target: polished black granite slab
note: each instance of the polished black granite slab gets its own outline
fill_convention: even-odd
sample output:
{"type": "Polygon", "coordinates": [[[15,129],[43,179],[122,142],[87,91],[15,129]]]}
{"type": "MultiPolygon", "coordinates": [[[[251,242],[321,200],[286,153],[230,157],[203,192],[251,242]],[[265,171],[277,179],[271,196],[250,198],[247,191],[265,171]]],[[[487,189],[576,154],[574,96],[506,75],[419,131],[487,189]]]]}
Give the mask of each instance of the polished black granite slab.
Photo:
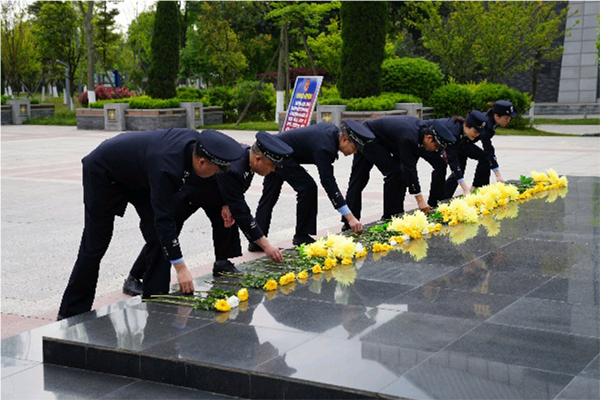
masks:
{"type": "MultiPolygon", "coordinates": [[[[59,324],[28,336],[45,335],[43,365],[38,348],[22,344],[25,338],[3,340],[3,362],[13,362],[9,378],[53,364],[118,375],[132,383],[102,396],[142,398],[147,381],[244,398],[365,398],[374,397],[424,399],[599,399],[600,307],[600,178],[571,177],[566,197],[553,194],[521,204],[504,219],[487,221],[481,226],[456,228],[452,233],[434,236],[408,251],[371,254],[353,267],[338,267],[321,275],[271,293],[251,290],[248,303],[225,314],[182,307],[134,301],[105,312],[59,324]]],[[[206,287],[205,277],[196,280],[197,285],[206,287]]]]}

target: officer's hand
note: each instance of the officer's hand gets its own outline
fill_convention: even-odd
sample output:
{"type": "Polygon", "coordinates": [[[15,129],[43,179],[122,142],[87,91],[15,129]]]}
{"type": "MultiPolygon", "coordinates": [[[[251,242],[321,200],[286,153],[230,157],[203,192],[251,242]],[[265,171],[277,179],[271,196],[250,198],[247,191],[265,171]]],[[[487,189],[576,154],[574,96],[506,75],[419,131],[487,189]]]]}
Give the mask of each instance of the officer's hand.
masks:
{"type": "Polygon", "coordinates": [[[418,199],[418,206],[420,210],[426,214],[429,214],[430,212],[430,207],[425,200],[421,197],[422,198],[418,199]]]}
{"type": "Polygon", "coordinates": [[[495,171],[494,172],[496,177],[496,181],[499,182],[503,183],[505,182],[499,170],[495,171]]]}
{"type": "Polygon", "coordinates": [[[221,211],[221,215],[223,219],[225,228],[228,228],[234,225],[235,221],[235,220],[232,215],[228,206],[224,204],[221,211]]]}
{"type": "Polygon", "coordinates": [[[363,231],[363,227],[360,221],[353,216],[353,214],[350,214],[346,216],[347,221],[353,232],[355,232],[359,233],[363,231]]]}
{"type": "Polygon", "coordinates": [[[276,262],[282,262],[283,260],[283,256],[279,248],[270,244],[266,246],[263,249],[266,255],[272,260],[276,262]]]}
{"type": "Polygon", "coordinates": [[[177,278],[179,286],[181,292],[186,293],[194,293],[194,286],[192,277],[184,261],[182,261],[173,265],[176,270],[177,274],[177,278]]]}

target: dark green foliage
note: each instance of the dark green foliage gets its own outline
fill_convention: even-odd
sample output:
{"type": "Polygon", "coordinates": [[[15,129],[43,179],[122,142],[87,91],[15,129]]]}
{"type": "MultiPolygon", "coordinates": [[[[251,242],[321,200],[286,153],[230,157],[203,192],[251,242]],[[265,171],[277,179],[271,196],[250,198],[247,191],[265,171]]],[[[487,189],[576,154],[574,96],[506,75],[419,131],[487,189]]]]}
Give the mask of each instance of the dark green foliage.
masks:
{"type": "Polygon", "coordinates": [[[30,99],[30,104],[40,104],[40,100],[36,99],[30,99]]]}
{"type": "Polygon", "coordinates": [[[189,100],[196,100],[200,101],[202,98],[202,90],[191,87],[178,87],[176,88],[177,98],[184,100],[182,99],[189,100]]]}
{"type": "Polygon", "coordinates": [[[387,2],[361,2],[342,2],[340,13],[342,24],[342,66],[339,87],[342,98],[353,98],[375,96],[381,94],[381,65],[385,56],[384,51],[387,23],[387,2]]]}
{"type": "Polygon", "coordinates": [[[153,99],[146,96],[142,96],[138,97],[134,97],[123,99],[117,99],[102,101],[100,101],[90,104],[90,108],[103,108],[104,104],[109,103],[129,103],[131,109],[158,109],[175,108],[179,108],[179,104],[182,100],[177,98],[165,99],[153,99]]]}
{"type": "Polygon", "coordinates": [[[514,104],[519,114],[519,117],[513,118],[507,128],[523,128],[529,126],[529,121],[521,116],[528,112],[531,104],[531,99],[528,94],[519,92],[519,91],[502,84],[496,84],[488,83],[479,86],[474,90],[475,104],[475,108],[485,112],[489,109],[494,102],[500,100],[510,101],[514,104]]]}
{"type": "Polygon", "coordinates": [[[8,100],[11,100],[11,97],[9,96],[2,95],[1,98],[1,105],[6,105],[8,100]]]}
{"type": "Polygon", "coordinates": [[[237,114],[232,105],[234,101],[234,91],[232,87],[216,86],[202,91],[203,95],[202,100],[203,106],[219,106],[223,107],[224,118],[224,122],[235,122],[237,119],[237,114]]]}
{"type": "Polygon", "coordinates": [[[175,80],[178,76],[179,68],[180,22],[180,15],[178,2],[168,1],[158,1],[151,44],[152,54],[152,64],[149,70],[148,77],[148,85],[147,92],[150,97],[160,99],[169,99],[176,97],[176,91],[175,80]]]}
{"type": "Polygon", "coordinates": [[[395,103],[419,103],[422,101],[415,96],[397,93],[384,93],[383,95],[364,98],[350,99],[347,102],[347,111],[384,111],[395,110],[395,103]]]}
{"type": "Polygon", "coordinates": [[[434,111],[436,118],[441,118],[455,116],[460,116],[465,117],[469,111],[475,109],[475,97],[472,91],[467,87],[463,85],[454,84],[450,84],[441,87],[435,90],[426,105],[434,107],[434,111]]]}
{"type": "Polygon", "coordinates": [[[434,90],[442,86],[444,82],[444,76],[438,64],[429,61],[422,58],[400,58],[398,59],[386,59],[382,65],[382,86],[384,91],[389,92],[395,92],[411,94],[426,100],[430,97],[434,90]]]}
{"type": "MultiPolygon", "coordinates": [[[[250,121],[274,121],[276,104],[276,96],[274,88],[271,84],[262,84],[245,115],[245,120],[250,121]]],[[[233,102],[233,107],[237,110],[238,118],[246,106],[255,90],[259,82],[257,81],[243,81],[235,86],[233,93],[234,97],[233,102]]]]}

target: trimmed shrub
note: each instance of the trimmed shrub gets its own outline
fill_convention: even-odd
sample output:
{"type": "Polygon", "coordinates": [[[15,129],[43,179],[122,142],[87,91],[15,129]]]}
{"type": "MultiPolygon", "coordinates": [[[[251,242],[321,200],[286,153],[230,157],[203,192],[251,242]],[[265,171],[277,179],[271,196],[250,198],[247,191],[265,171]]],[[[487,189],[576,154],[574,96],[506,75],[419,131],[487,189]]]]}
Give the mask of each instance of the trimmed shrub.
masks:
{"type": "Polygon", "coordinates": [[[158,109],[175,108],[179,108],[179,104],[181,100],[177,98],[169,99],[153,99],[147,96],[141,96],[139,97],[135,97],[123,99],[118,99],[99,101],[91,104],[89,108],[103,108],[104,104],[109,103],[129,103],[131,109],[158,109]]]}
{"type": "MultiPolygon", "coordinates": [[[[96,100],[99,101],[105,100],[116,99],[113,89],[109,86],[100,85],[95,88],[94,91],[96,95],[96,100]]],[[[128,87],[116,88],[116,89],[120,99],[123,99],[136,96],[134,92],[130,91],[128,87]]],[[[83,107],[88,107],[88,96],[87,91],[80,94],[77,98],[83,107]]]]}
{"type": "Polygon", "coordinates": [[[6,105],[8,100],[11,100],[11,97],[9,96],[1,95],[1,105],[6,105]]]}
{"type": "Polygon", "coordinates": [[[199,101],[203,98],[202,92],[201,90],[193,87],[177,87],[176,91],[177,95],[177,98],[184,100],[190,100],[199,101]]]}
{"type": "Polygon", "coordinates": [[[40,100],[36,99],[30,99],[30,104],[40,104],[40,100]]]}
{"type": "Polygon", "coordinates": [[[224,122],[236,122],[237,111],[234,108],[234,93],[232,87],[219,86],[202,90],[203,95],[202,100],[203,106],[219,106],[223,107],[224,118],[224,122]]]}
{"type": "Polygon", "coordinates": [[[481,111],[487,111],[495,101],[504,100],[512,102],[515,106],[520,115],[528,112],[531,104],[531,99],[528,94],[519,92],[519,91],[502,84],[497,84],[487,83],[477,87],[474,91],[474,94],[477,105],[481,111]]]}
{"type": "MultiPolygon", "coordinates": [[[[245,116],[245,121],[274,121],[276,104],[276,95],[275,90],[271,84],[262,84],[259,90],[253,100],[245,116]]],[[[259,81],[245,81],[236,85],[233,90],[233,98],[232,105],[236,112],[236,122],[256,89],[259,81]]]]}
{"type": "Polygon", "coordinates": [[[444,76],[438,64],[429,61],[422,58],[397,58],[393,59],[386,59],[382,65],[382,86],[384,91],[411,94],[427,100],[437,88],[443,86],[444,82],[444,76]]]}
{"type": "Polygon", "coordinates": [[[451,117],[456,115],[465,117],[467,113],[475,108],[475,97],[472,91],[463,85],[453,84],[449,84],[441,87],[435,90],[429,99],[426,105],[434,107],[434,113],[437,118],[451,117]]]}

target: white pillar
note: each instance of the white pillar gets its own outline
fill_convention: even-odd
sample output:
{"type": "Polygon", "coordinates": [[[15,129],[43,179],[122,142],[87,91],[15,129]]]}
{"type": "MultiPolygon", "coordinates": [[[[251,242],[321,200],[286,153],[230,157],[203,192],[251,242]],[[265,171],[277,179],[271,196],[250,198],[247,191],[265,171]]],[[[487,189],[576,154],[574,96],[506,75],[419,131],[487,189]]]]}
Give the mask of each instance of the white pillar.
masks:
{"type": "Polygon", "coordinates": [[[45,100],[45,86],[42,85],[41,100],[43,103],[45,100]]]}
{"type": "Polygon", "coordinates": [[[96,98],[95,91],[93,90],[89,90],[87,91],[88,97],[88,103],[91,104],[96,102],[96,98]]]}
{"type": "Polygon", "coordinates": [[[284,95],[285,91],[277,91],[276,94],[276,105],[275,122],[279,123],[279,113],[281,112],[285,112],[284,105],[285,100],[284,95]]]}
{"type": "Polygon", "coordinates": [[[56,86],[53,86],[52,89],[53,96],[54,98],[58,98],[59,96],[58,91],[56,86]]]}

